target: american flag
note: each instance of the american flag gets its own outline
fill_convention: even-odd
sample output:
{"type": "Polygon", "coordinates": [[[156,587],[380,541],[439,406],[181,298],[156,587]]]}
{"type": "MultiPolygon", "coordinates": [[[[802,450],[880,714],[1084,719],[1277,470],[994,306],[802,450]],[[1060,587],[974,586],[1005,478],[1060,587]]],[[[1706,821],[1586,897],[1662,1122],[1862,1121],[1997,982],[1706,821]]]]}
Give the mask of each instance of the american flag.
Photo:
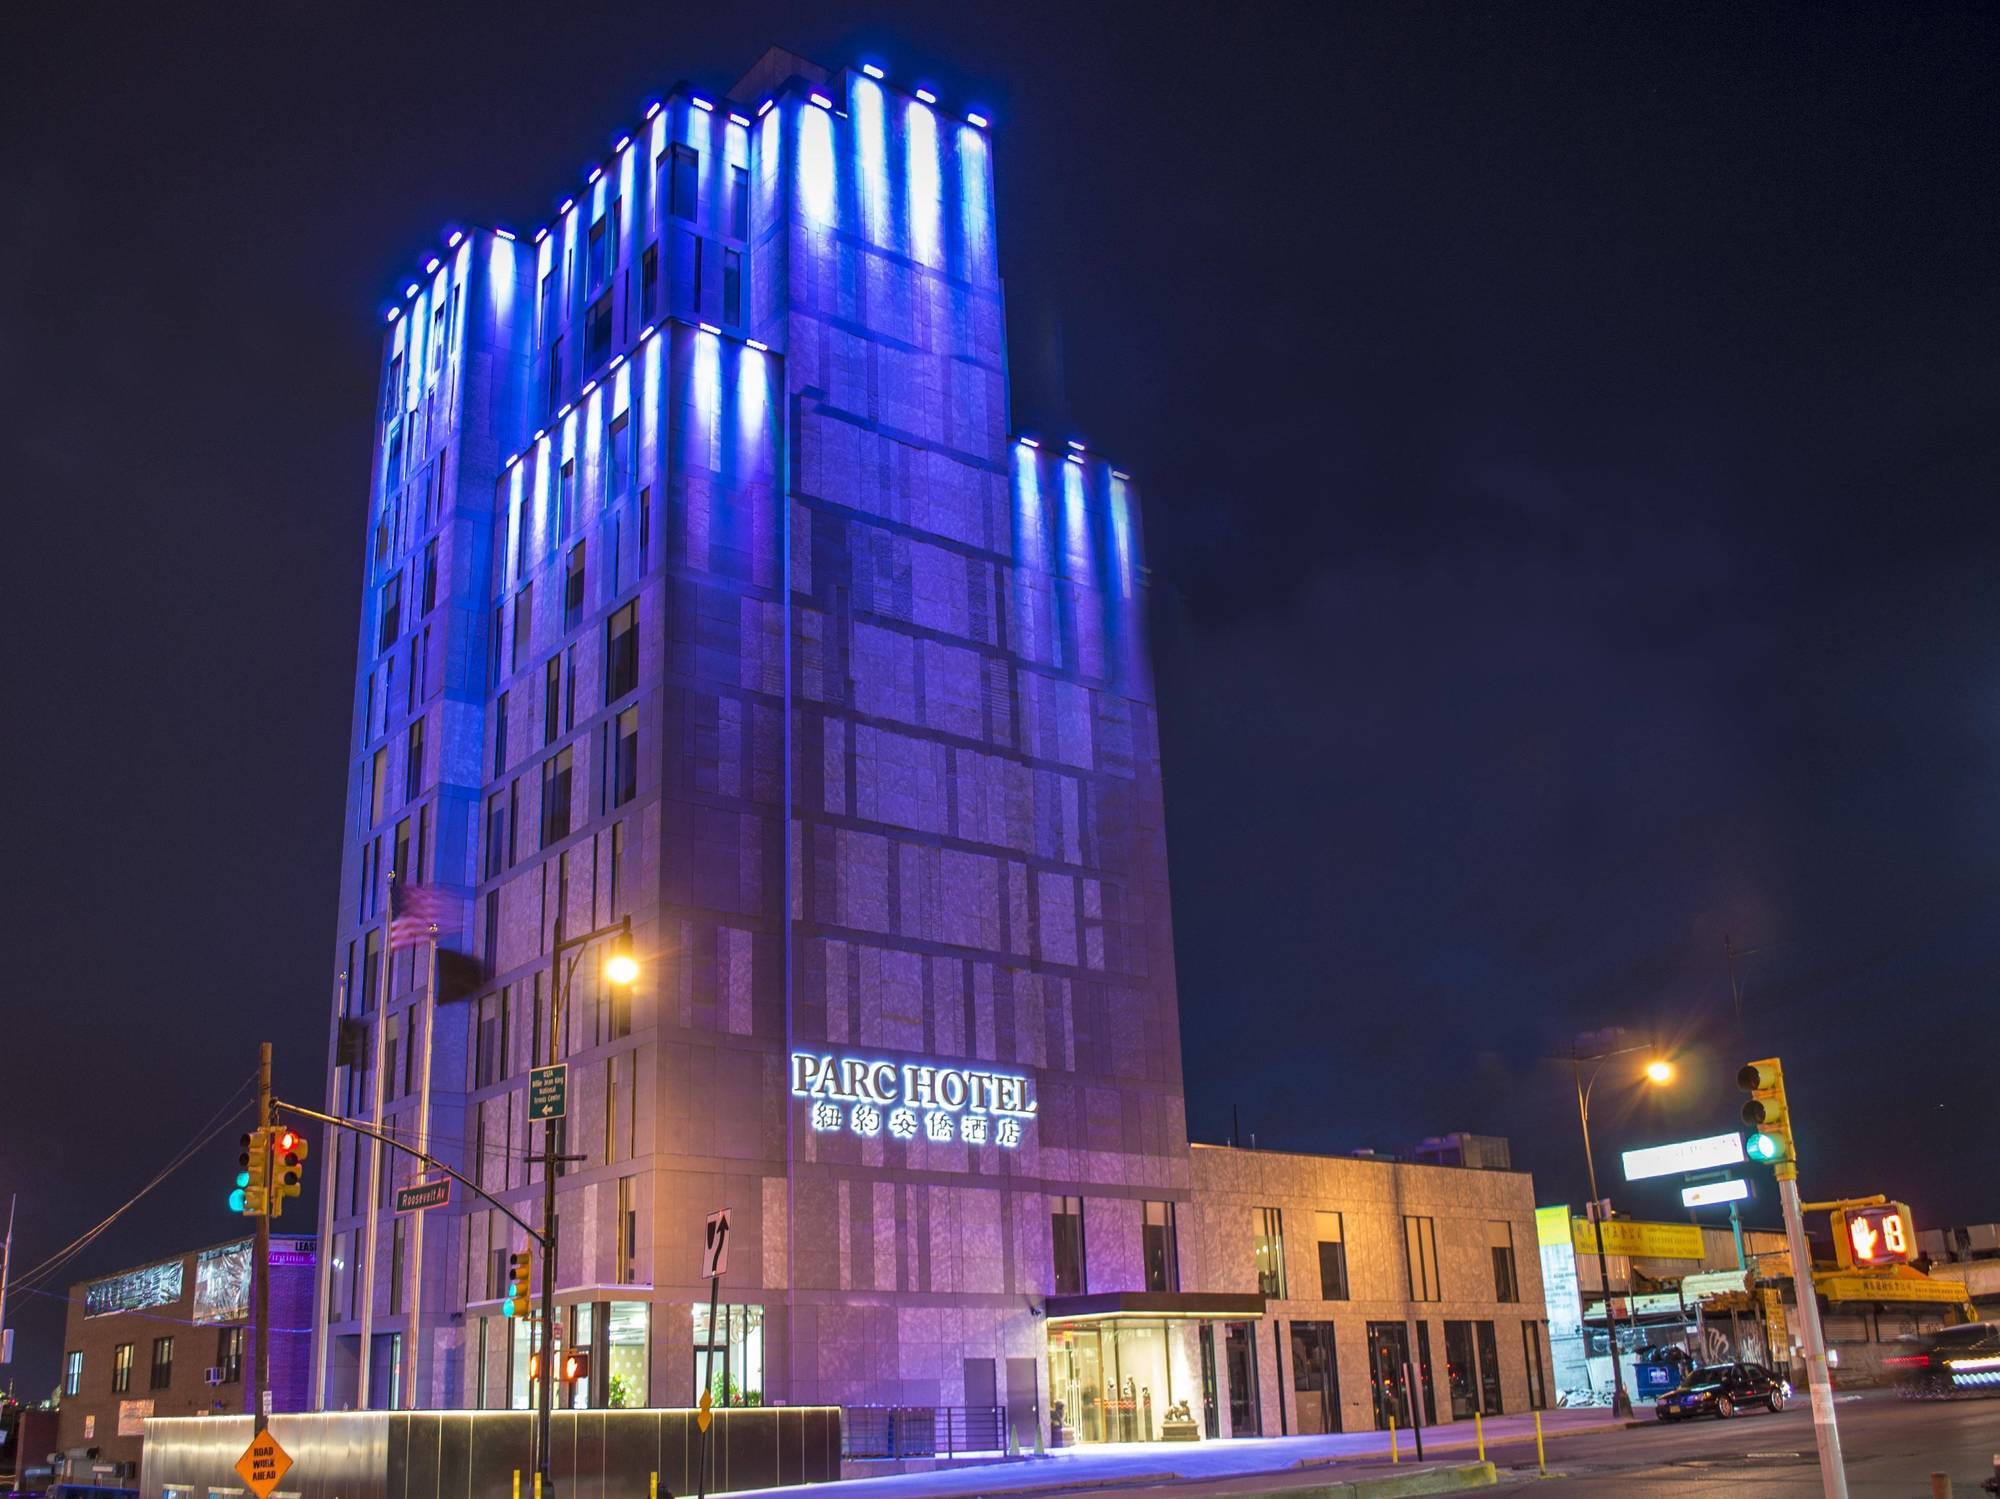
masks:
{"type": "Polygon", "coordinates": [[[458,898],[439,887],[392,879],[390,887],[389,951],[420,945],[429,940],[434,930],[457,926],[459,916],[458,898]]]}

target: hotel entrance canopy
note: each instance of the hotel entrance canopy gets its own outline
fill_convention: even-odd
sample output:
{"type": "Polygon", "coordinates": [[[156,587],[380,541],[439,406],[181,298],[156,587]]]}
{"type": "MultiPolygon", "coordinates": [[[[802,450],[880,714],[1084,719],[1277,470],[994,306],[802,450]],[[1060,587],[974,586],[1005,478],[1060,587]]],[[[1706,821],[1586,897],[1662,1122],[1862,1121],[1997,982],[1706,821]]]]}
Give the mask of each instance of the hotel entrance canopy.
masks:
{"type": "Polygon", "coordinates": [[[1238,1321],[1262,1318],[1266,1302],[1263,1293],[1211,1293],[1127,1291],[1048,1297],[1044,1312],[1049,1323],[1092,1322],[1118,1319],[1171,1320],[1215,1320],[1238,1321]]]}

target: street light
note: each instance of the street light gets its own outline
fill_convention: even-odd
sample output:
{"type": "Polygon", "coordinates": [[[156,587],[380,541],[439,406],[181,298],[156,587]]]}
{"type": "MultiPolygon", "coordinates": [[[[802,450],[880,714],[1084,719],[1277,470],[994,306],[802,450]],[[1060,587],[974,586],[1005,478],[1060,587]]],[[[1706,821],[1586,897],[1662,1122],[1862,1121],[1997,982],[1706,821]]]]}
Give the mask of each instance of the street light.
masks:
{"type": "MultiPolygon", "coordinates": [[[[531,1371],[539,1388],[536,1457],[540,1493],[550,1497],[554,1492],[551,1459],[551,1426],[555,1370],[554,1334],[557,1246],[555,1236],[558,1119],[550,1118],[544,1122],[544,1191],[542,1233],[543,1252],[539,1366],[531,1371]]],[[[551,1067],[558,1062],[564,1026],[564,1005],[584,950],[599,940],[616,936],[619,943],[602,969],[608,979],[624,988],[638,977],[639,965],[630,953],[631,925],[629,916],[615,923],[570,937],[559,937],[551,953],[551,999],[548,1062],[551,1067]]]]}
{"type": "MultiPolygon", "coordinates": [[[[1572,1042],[1571,1056],[1591,1199],[1590,1215],[1593,1222],[1614,1386],[1613,1410],[1615,1415],[1629,1415],[1633,1409],[1622,1378],[1603,1232],[1603,1212],[1595,1175],[1589,1124],[1589,1099],[1605,1059],[1655,1049],[1649,1046],[1629,1046],[1596,1053],[1581,1053],[1572,1042]],[[1580,1069],[1583,1059],[1596,1061],[1587,1083],[1580,1069]]],[[[1671,1082],[1675,1072],[1671,1062],[1657,1054],[1644,1065],[1641,1076],[1656,1087],[1671,1082]]]]}

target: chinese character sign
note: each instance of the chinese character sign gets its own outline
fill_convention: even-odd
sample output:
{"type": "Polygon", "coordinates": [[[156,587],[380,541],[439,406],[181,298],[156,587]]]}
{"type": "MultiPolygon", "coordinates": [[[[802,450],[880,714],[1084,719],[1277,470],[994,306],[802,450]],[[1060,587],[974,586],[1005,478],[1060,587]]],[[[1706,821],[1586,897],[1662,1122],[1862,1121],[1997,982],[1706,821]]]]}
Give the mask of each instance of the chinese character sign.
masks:
{"type": "Polygon", "coordinates": [[[841,1133],[906,1142],[914,1140],[1016,1149],[1023,1143],[1025,1122],[1033,1119],[1038,1109],[1030,1079],[1019,1075],[917,1062],[900,1063],[795,1051],[791,1058],[791,1093],[809,1104],[809,1123],[814,1133],[841,1133]]]}

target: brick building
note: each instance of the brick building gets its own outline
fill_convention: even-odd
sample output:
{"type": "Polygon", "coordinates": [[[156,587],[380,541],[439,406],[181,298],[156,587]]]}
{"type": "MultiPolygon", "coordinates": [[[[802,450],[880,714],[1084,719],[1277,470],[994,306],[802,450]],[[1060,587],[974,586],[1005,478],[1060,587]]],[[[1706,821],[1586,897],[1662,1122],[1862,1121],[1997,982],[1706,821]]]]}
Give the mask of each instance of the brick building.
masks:
{"type": "MultiPolygon", "coordinates": [[[[255,1385],[250,1296],[251,1240],[208,1247],[71,1286],[60,1380],[59,1446],[70,1478],[78,1481],[127,1479],[137,1476],[147,1418],[245,1410],[246,1392],[255,1385]]],[[[311,1320],[315,1282],[316,1240],[274,1236],[271,1247],[271,1349],[273,1407],[284,1412],[308,1409],[311,1320]]]]}

